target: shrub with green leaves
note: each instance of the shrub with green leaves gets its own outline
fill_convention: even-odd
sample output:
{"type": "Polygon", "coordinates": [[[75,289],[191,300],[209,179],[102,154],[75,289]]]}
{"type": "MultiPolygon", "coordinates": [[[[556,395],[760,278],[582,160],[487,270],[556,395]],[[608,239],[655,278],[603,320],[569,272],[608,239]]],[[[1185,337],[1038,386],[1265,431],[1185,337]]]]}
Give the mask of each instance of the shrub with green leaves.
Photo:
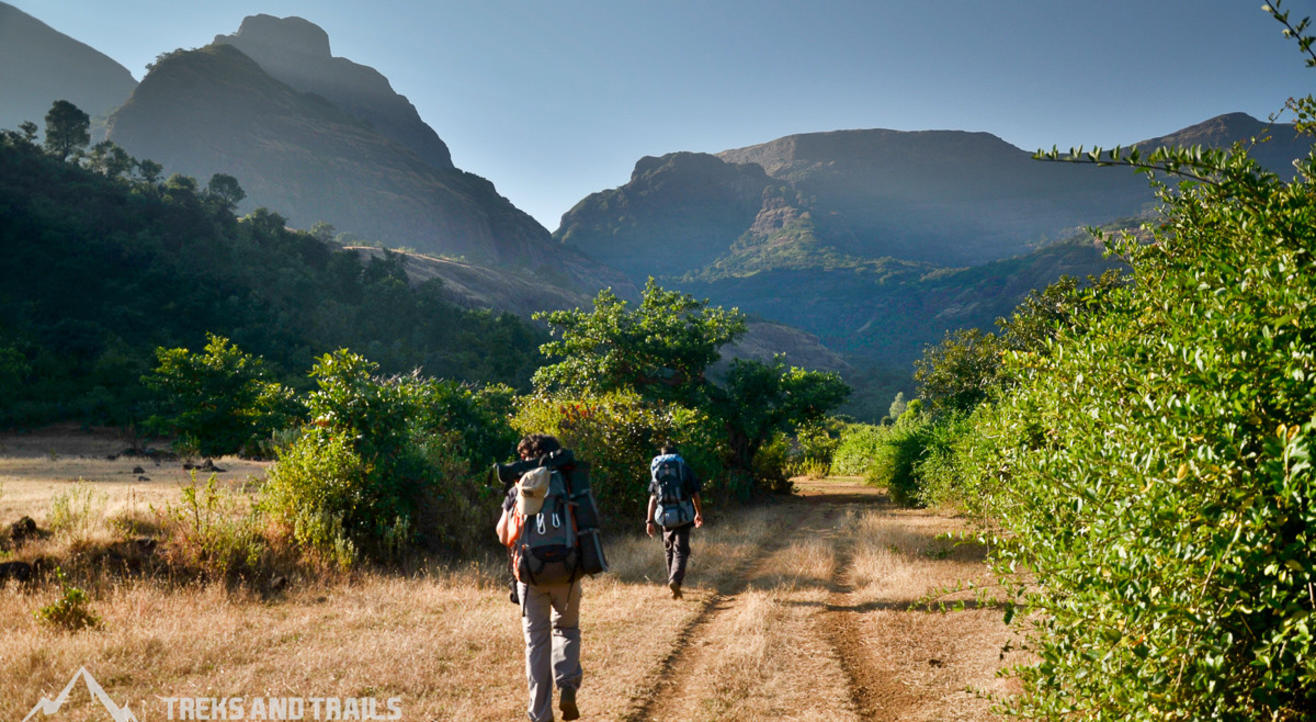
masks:
{"type": "Polygon", "coordinates": [[[275,519],[288,526],[295,541],[346,567],[361,557],[388,561],[417,545],[432,551],[458,552],[470,549],[489,533],[481,509],[492,491],[483,486],[483,471],[514,447],[515,435],[497,410],[506,404],[500,389],[485,395],[454,382],[426,379],[416,375],[380,378],[375,364],[345,349],[320,357],[311,373],[319,387],[306,401],[312,418],[298,439],[279,452],[278,461],[270,473],[263,504],[275,519]]]}
{"type": "Polygon", "coordinates": [[[186,348],[156,348],[158,366],[141,380],[157,393],[164,411],[148,420],[148,426],[158,431],[179,435],[181,444],[206,457],[240,452],[256,453],[273,432],[295,424],[302,411],[291,390],[269,379],[262,360],[243,351],[226,338],[207,333],[207,344],[202,352],[192,352],[186,348]]]}
{"type": "Polygon", "coordinates": [[[544,433],[553,435],[578,458],[591,464],[591,487],[605,518],[642,519],[648,498],[649,463],[663,441],[670,440],[676,442],[682,455],[706,484],[706,494],[718,496],[719,479],[707,479],[721,468],[719,462],[722,452],[718,444],[717,428],[703,414],[672,404],[659,407],[646,402],[633,392],[614,392],[605,394],[572,397],[541,395],[523,398],[512,421],[514,427],[523,434],[544,433]]]}
{"type": "MultiPolygon", "coordinates": [[[[1316,707],[1316,618],[1311,590],[1316,573],[1316,479],[1312,466],[1316,417],[1316,155],[1301,160],[1297,179],[1287,183],[1262,170],[1243,153],[1194,149],[1090,156],[1088,160],[1179,170],[1194,179],[1162,194],[1167,206],[1151,243],[1116,238],[1109,245],[1132,264],[1132,284],[1111,291],[1083,326],[1060,330],[1042,352],[1014,351],[1004,355],[1003,369],[1019,386],[974,416],[974,434],[983,444],[964,444],[957,460],[970,489],[989,491],[982,510],[1001,527],[995,557],[1003,572],[1022,572],[1033,584],[1020,590],[1034,630],[1029,643],[1039,662],[1020,670],[1027,691],[1007,703],[1014,712],[1027,717],[1105,719],[1306,719],[1316,707]]],[[[1316,119],[1316,102],[1296,102],[1305,123],[1316,119]]]]}
{"type": "Polygon", "coordinates": [[[884,443],[886,433],[883,426],[859,423],[846,424],[841,430],[837,445],[832,458],[831,473],[836,475],[853,476],[863,475],[876,455],[878,447],[884,443]]]}
{"type": "Polygon", "coordinates": [[[207,575],[230,581],[251,580],[260,573],[268,571],[272,557],[270,545],[263,533],[264,518],[262,510],[234,492],[220,488],[216,474],[211,474],[203,485],[199,484],[194,470],[190,483],[181,488],[181,504],[167,506],[166,514],[176,542],[170,548],[171,561],[182,567],[195,569],[207,575]]]}
{"type": "Polygon", "coordinates": [[[916,467],[923,453],[932,423],[928,416],[921,414],[915,406],[913,411],[908,410],[892,426],[880,427],[881,440],[875,447],[869,463],[864,473],[865,482],[872,485],[887,488],[894,502],[904,506],[920,505],[920,483],[916,473],[916,467]]]}
{"type": "Polygon", "coordinates": [[[33,615],[39,622],[58,629],[71,632],[89,628],[99,628],[102,624],[102,618],[90,608],[90,597],[85,590],[73,585],[69,582],[62,569],[57,569],[56,573],[61,589],[60,596],[54,601],[35,610],[33,615]]]}

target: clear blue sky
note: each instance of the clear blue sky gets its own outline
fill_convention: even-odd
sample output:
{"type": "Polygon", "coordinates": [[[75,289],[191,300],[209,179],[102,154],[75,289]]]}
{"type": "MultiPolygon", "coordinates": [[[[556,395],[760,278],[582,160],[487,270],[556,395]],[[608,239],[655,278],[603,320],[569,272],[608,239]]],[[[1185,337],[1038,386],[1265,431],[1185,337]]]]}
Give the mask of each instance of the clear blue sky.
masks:
{"type": "MultiPolygon", "coordinates": [[[[7,0],[27,13],[116,59],[139,79],[159,52],[208,44],[219,33],[233,33],[247,14],[301,15],[328,31],[333,53],[380,70],[448,144],[457,166],[488,178],[514,203],[554,230],[562,214],[588,193],[624,184],[639,157],[683,150],[712,152],[767,141],[787,134],[850,128],[955,129],[991,132],[1022,148],[1127,143],[1160,135],[1225,112],[1244,111],[1262,119],[1280,110],[1286,97],[1308,93],[1316,77],[1257,0],[946,0],[902,2],[883,0],[404,0],[233,0],[201,3],[172,0],[7,0]]],[[[1288,0],[1295,15],[1316,14],[1316,0],[1288,0]]]]}

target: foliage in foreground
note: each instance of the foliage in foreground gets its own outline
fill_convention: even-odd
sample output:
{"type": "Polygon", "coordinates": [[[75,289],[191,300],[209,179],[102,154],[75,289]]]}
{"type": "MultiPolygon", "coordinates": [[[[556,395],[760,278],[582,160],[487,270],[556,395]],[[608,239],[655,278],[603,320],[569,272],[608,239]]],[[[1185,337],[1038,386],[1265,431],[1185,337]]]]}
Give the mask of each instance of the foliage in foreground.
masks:
{"type": "Polygon", "coordinates": [[[98,628],[103,624],[100,616],[90,608],[90,598],[86,591],[69,583],[62,569],[57,569],[57,578],[60,584],[60,596],[49,604],[39,607],[34,613],[35,619],[41,623],[62,631],[74,632],[90,628],[98,628]]]}
{"type": "Polygon", "coordinates": [[[278,463],[271,469],[263,503],[275,520],[288,526],[295,541],[345,568],[359,559],[394,560],[414,546],[450,553],[468,551],[486,537],[493,519],[486,520],[491,500],[482,480],[484,470],[515,444],[515,435],[493,407],[492,393],[478,393],[459,384],[414,376],[380,378],[377,365],[342,349],[322,357],[312,371],[319,387],[306,401],[311,419],[295,441],[278,453],[278,463]]]}
{"type": "MultiPolygon", "coordinates": [[[[1132,283],[1108,291],[1081,323],[1051,325],[1043,343],[1030,349],[1006,349],[1000,358],[999,383],[941,457],[936,493],[960,498],[997,528],[995,558],[1003,573],[1022,574],[1034,583],[1020,590],[1038,663],[1019,669],[1026,693],[1005,702],[1012,712],[1027,717],[1105,719],[1301,719],[1316,707],[1316,620],[1311,586],[1316,575],[1316,484],[1311,463],[1316,430],[1316,224],[1316,155],[1301,160],[1296,180],[1286,183],[1259,168],[1240,148],[1230,153],[1195,150],[1160,151],[1151,156],[1096,155],[1102,161],[1173,168],[1194,179],[1162,193],[1165,217],[1148,244],[1127,237],[1110,243],[1132,266],[1132,283]]],[[[1297,104],[1302,118],[1311,119],[1309,100],[1297,104]]]]}

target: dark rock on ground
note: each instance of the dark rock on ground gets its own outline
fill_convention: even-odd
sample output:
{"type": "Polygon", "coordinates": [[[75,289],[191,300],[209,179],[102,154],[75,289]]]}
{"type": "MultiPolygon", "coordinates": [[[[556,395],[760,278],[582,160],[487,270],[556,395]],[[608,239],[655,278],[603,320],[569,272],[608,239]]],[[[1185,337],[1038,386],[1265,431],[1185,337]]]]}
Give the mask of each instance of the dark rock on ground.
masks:
{"type": "Polygon", "coordinates": [[[0,587],[5,586],[10,578],[21,583],[26,583],[31,581],[34,571],[32,565],[26,562],[18,561],[0,563],[0,587]]]}

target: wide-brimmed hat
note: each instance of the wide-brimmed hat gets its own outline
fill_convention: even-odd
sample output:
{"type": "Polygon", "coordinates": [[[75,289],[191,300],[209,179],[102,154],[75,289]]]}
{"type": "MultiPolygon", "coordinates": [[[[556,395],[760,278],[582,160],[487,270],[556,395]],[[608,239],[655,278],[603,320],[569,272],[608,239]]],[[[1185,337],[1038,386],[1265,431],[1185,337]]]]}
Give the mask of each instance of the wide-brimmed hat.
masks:
{"type": "Polygon", "coordinates": [[[523,516],[528,516],[539,513],[549,489],[551,473],[547,467],[538,467],[521,475],[519,482],[516,505],[517,511],[523,516]]]}

